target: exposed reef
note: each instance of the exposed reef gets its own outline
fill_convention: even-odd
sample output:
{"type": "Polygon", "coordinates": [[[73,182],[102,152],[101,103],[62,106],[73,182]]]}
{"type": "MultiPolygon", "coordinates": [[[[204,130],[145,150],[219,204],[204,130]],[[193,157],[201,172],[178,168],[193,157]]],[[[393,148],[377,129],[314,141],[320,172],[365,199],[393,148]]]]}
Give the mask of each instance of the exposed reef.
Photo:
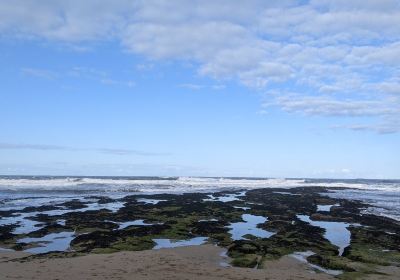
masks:
{"type": "Polygon", "coordinates": [[[213,243],[226,248],[228,256],[232,258],[232,265],[243,267],[263,267],[263,262],[298,252],[311,252],[306,258],[309,263],[328,269],[344,272],[336,277],[347,279],[352,279],[371,273],[378,273],[375,267],[383,265],[400,266],[400,223],[392,219],[368,214],[363,214],[362,210],[369,206],[358,201],[330,198],[326,194],[330,191],[323,187],[300,187],[302,188],[283,189],[277,188],[211,193],[166,194],[148,195],[131,195],[118,199],[107,197],[85,197],[82,201],[77,199],[54,205],[43,205],[39,207],[27,207],[21,210],[0,211],[0,221],[6,219],[11,223],[0,223],[0,247],[23,250],[47,245],[36,242],[22,242],[28,240],[37,240],[56,233],[73,236],[68,252],[41,254],[32,257],[67,256],[91,253],[105,253],[126,250],[144,250],[154,248],[160,240],[168,240],[167,244],[173,244],[170,240],[179,240],[184,244],[184,240],[194,239],[213,243]],[[351,235],[350,244],[341,250],[327,238],[325,229],[302,220],[299,215],[310,217],[310,221],[344,223],[351,235]],[[264,218],[259,222],[252,224],[253,228],[239,238],[234,238],[232,234],[232,224],[244,225],[251,216],[264,218]],[[16,234],[15,230],[19,227],[21,215],[28,215],[24,218],[40,226],[27,233],[16,234]],[[260,233],[270,233],[264,236],[260,233]],[[121,228],[121,224],[128,225],[121,228]]]}

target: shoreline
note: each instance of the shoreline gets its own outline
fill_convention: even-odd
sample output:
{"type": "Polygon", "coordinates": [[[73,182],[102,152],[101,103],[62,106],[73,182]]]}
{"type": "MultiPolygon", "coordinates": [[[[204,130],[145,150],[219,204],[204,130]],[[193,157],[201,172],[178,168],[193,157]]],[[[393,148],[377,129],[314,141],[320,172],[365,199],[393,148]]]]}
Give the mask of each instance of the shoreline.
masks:
{"type": "Polygon", "coordinates": [[[0,270],[4,278],[37,279],[101,279],[140,279],[230,279],[234,280],[257,279],[312,279],[325,280],[334,279],[333,277],[323,273],[317,273],[310,269],[305,264],[290,257],[286,257],[268,264],[266,269],[260,269],[229,267],[224,267],[219,264],[225,260],[222,256],[224,249],[208,244],[197,246],[190,246],[168,249],[136,251],[125,251],[109,254],[92,254],[71,258],[61,258],[34,259],[23,262],[14,259],[19,255],[28,256],[24,253],[0,253],[0,270]],[[3,262],[8,257],[13,257],[14,261],[3,262]]]}
{"type": "MultiPolygon", "coordinates": [[[[0,252],[0,268],[2,279],[39,279],[48,280],[57,279],[61,280],[78,279],[133,279],[137,280],[164,279],[195,279],[204,280],[208,279],[247,280],[280,280],[299,279],[332,280],[336,277],[315,270],[308,265],[290,256],[285,256],[279,259],[265,262],[263,268],[257,269],[220,266],[221,262],[227,260],[222,256],[225,249],[208,244],[197,246],[191,246],[167,249],[136,251],[124,251],[108,254],[91,254],[83,256],[68,258],[57,258],[35,259],[21,262],[17,260],[30,254],[18,252],[0,252]]],[[[379,279],[392,280],[396,279],[400,272],[400,267],[382,267],[382,271],[389,275],[370,275],[360,279],[378,280],[379,279]]]]}
{"type": "MultiPolygon", "coordinates": [[[[9,219],[16,219],[13,224],[0,226],[0,247],[37,254],[20,260],[23,264],[48,263],[65,261],[75,263],[77,259],[99,264],[120,253],[128,254],[133,262],[147,256],[159,257],[166,252],[172,256],[189,251],[195,263],[208,251],[212,255],[216,254],[205,243],[217,245],[226,249],[233,269],[229,270],[259,268],[254,271],[272,272],[278,266],[282,274],[292,266],[302,266],[296,273],[313,270],[323,271],[313,274],[330,276],[323,272],[332,273],[343,279],[354,279],[379,274],[382,269],[394,266],[400,267],[400,222],[391,219],[363,213],[368,204],[356,201],[326,196],[330,189],[321,187],[301,187],[288,189],[275,188],[240,191],[225,191],[214,193],[205,193],[130,195],[120,198],[101,196],[88,196],[54,204],[45,204],[16,211],[4,211],[0,214],[9,219]],[[152,250],[148,249],[175,247],[179,245],[201,245],[170,249],[152,250]],[[289,256],[297,253],[297,259],[289,256]]],[[[20,253],[2,252],[0,256],[4,258],[20,253]]],[[[18,269],[7,262],[3,263],[5,269],[18,269]]]]}

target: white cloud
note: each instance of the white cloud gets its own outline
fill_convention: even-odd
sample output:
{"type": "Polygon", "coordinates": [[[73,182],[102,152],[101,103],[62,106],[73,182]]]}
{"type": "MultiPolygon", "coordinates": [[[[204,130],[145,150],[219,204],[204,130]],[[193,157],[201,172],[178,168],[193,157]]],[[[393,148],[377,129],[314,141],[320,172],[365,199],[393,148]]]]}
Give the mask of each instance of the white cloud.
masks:
{"type": "Polygon", "coordinates": [[[135,82],[130,80],[126,81],[112,79],[108,78],[103,78],[105,79],[101,79],[100,81],[102,84],[115,86],[125,86],[129,88],[131,88],[135,86],[135,82]]]}
{"type": "Polygon", "coordinates": [[[375,132],[381,134],[388,134],[400,132],[400,122],[397,120],[387,120],[387,121],[383,123],[367,124],[357,124],[332,127],[335,128],[343,128],[350,129],[356,131],[370,131],[375,132]]]}
{"type": "MultiPolygon", "coordinates": [[[[374,116],[391,115],[399,112],[399,109],[385,102],[376,101],[339,100],[328,97],[302,96],[291,95],[287,96],[276,98],[274,105],[279,105],[284,110],[288,112],[301,113],[308,115],[329,116],[350,116],[354,117],[359,116],[374,116]]],[[[266,106],[272,105],[267,103],[266,106]]]]}
{"type": "Polygon", "coordinates": [[[187,84],[180,84],[179,87],[188,89],[193,90],[199,90],[205,88],[205,85],[197,84],[185,83],[187,84]]]}
{"type": "Polygon", "coordinates": [[[95,81],[100,83],[104,85],[113,86],[122,86],[130,88],[134,87],[137,84],[132,80],[123,80],[112,78],[108,72],[93,68],[79,67],[73,67],[72,69],[68,70],[57,71],[46,69],[24,67],[20,69],[20,70],[23,75],[31,76],[37,78],[53,80],[58,78],[68,76],[77,79],[82,79],[95,81]]]}
{"type": "Polygon", "coordinates": [[[33,68],[25,67],[27,68],[22,68],[21,71],[22,74],[34,77],[52,80],[59,76],[57,74],[57,73],[53,71],[44,69],[33,68]]]}
{"type": "Polygon", "coordinates": [[[125,0],[107,1],[99,2],[95,0],[88,0],[82,1],[72,0],[68,1],[52,0],[17,0],[13,1],[1,1],[0,8],[0,29],[7,33],[11,33],[28,36],[36,36],[59,40],[71,41],[75,41],[111,38],[113,36],[118,33],[125,21],[125,15],[133,12],[134,6],[132,1],[125,0]]]}
{"type": "Polygon", "coordinates": [[[389,81],[387,82],[383,82],[379,84],[376,85],[376,88],[381,91],[385,93],[392,94],[400,95],[400,81],[396,82],[389,81]]]}
{"type": "Polygon", "coordinates": [[[351,65],[358,65],[358,64],[366,66],[373,64],[378,66],[383,65],[387,67],[397,67],[400,62],[400,42],[396,42],[394,43],[386,44],[382,46],[377,47],[373,46],[354,47],[346,59],[345,62],[351,65]]]}
{"type": "Polygon", "coordinates": [[[209,89],[216,90],[220,90],[225,88],[225,85],[220,84],[212,85],[199,84],[187,83],[183,83],[185,84],[180,84],[179,87],[192,90],[209,89]]]}
{"type": "Polygon", "coordinates": [[[0,143],[0,150],[25,150],[48,151],[55,151],[78,152],[95,152],[107,154],[118,155],[131,155],[148,156],[152,156],[169,155],[165,153],[151,152],[130,149],[112,148],[79,148],[67,146],[52,145],[44,144],[32,144],[10,143],[0,143]]]}
{"type": "Polygon", "coordinates": [[[126,50],[153,60],[168,59],[195,62],[199,74],[218,79],[234,79],[249,87],[271,91],[279,89],[283,93],[280,99],[276,99],[273,103],[287,111],[326,116],[373,116],[375,123],[390,126],[387,120],[398,118],[400,101],[388,96],[399,95],[399,81],[395,78],[399,76],[400,51],[400,2],[396,0],[355,0],[267,1],[255,0],[236,2],[225,0],[166,1],[158,0],[144,0],[86,1],[17,0],[0,2],[0,32],[3,36],[23,38],[42,38],[78,45],[83,42],[102,40],[118,40],[126,50]],[[285,100],[287,91],[307,93],[294,100],[285,100]]]}
{"type": "Polygon", "coordinates": [[[237,47],[244,44],[247,34],[247,30],[239,25],[227,22],[202,22],[179,24],[181,25],[162,23],[158,24],[151,22],[146,23],[136,23],[129,25],[123,34],[122,40],[125,46],[133,52],[143,54],[149,57],[154,58],[193,59],[201,61],[209,59],[222,49],[237,47]]]}

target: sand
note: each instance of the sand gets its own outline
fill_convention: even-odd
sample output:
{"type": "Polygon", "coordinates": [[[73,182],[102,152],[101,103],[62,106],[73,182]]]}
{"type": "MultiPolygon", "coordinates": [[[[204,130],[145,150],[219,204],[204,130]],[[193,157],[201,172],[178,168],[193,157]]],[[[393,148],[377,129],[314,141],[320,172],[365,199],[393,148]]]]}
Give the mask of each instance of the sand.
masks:
{"type": "MultiPolygon", "coordinates": [[[[220,254],[224,252],[221,248],[211,245],[204,245],[200,246],[192,246],[169,249],[152,250],[132,252],[121,252],[110,254],[94,254],[71,258],[45,259],[37,259],[21,263],[17,259],[29,255],[24,253],[8,252],[0,252],[0,279],[40,279],[47,280],[64,279],[73,280],[84,279],[133,279],[138,280],[169,279],[173,280],[208,279],[254,280],[279,279],[314,279],[322,280],[335,278],[324,273],[317,273],[305,264],[291,257],[287,256],[275,261],[271,261],[266,264],[266,269],[250,269],[244,268],[222,267],[220,263],[227,260],[220,254]]],[[[373,278],[367,279],[397,279],[397,277],[373,278]]],[[[399,270],[394,269],[393,273],[398,275],[399,270]]]]}

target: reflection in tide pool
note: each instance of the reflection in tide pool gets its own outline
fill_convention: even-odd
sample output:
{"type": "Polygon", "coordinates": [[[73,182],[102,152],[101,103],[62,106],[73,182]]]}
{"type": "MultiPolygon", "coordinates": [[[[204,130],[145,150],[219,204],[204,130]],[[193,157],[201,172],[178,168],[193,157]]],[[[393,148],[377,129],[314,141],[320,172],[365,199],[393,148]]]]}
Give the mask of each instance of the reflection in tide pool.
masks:
{"type": "Polygon", "coordinates": [[[331,205],[317,205],[317,211],[324,211],[329,212],[333,206],[339,206],[339,204],[335,204],[331,205]]]}
{"type": "Polygon", "coordinates": [[[296,196],[301,195],[299,194],[289,192],[275,191],[273,193],[285,195],[289,195],[296,196]]]}
{"type": "Polygon", "coordinates": [[[144,220],[133,220],[135,221],[131,221],[119,223],[119,227],[118,229],[120,230],[126,228],[130,226],[141,226],[154,225],[150,223],[145,223],[144,220]]]}
{"type": "Polygon", "coordinates": [[[139,202],[142,202],[146,204],[151,204],[155,205],[159,203],[160,202],[167,201],[167,200],[151,199],[144,198],[140,198],[136,200],[139,202]]]}
{"type": "Polygon", "coordinates": [[[315,269],[326,273],[331,275],[335,276],[339,275],[343,273],[341,270],[336,270],[326,269],[317,265],[310,263],[307,261],[307,257],[308,257],[315,254],[314,252],[310,251],[307,251],[303,252],[293,252],[295,253],[288,255],[298,260],[303,263],[306,263],[311,267],[315,269]]]}
{"type": "Polygon", "coordinates": [[[205,243],[208,238],[209,237],[197,237],[187,240],[179,240],[175,241],[170,239],[153,239],[154,242],[156,242],[156,246],[152,249],[171,248],[180,247],[184,246],[188,246],[201,245],[205,243]]]}
{"type": "Polygon", "coordinates": [[[214,218],[210,218],[212,219],[203,219],[197,221],[199,222],[218,222],[218,220],[214,218]]]}
{"type": "Polygon", "coordinates": [[[62,232],[58,233],[52,233],[40,238],[29,238],[29,237],[18,240],[19,243],[37,243],[39,247],[30,248],[24,251],[26,252],[35,254],[46,253],[54,251],[66,251],[70,248],[70,243],[75,236],[75,232],[62,232]]]}
{"type": "Polygon", "coordinates": [[[347,227],[351,225],[357,225],[355,224],[351,224],[343,222],[335,222],[319,221],[315,221],[311,220],[309,216],[305,215],[296,215],[301,221],[306,222],[314,226],[320,227],[325,229],[324,237],[330,241],[334,245],[339,246],[339,255],[342,255],[345,248],[350,245],[351,238],[351,234],[347,227]]]}
{"type": "Polygon", "coordinates": [[[0,252],[13,252],[14,250],[6,248],[4,248],[0,247],[0,252]]]}
{"type": "Polygon", "coordinates": [[[264,223],[269,219],[261,216],[257,216],[249,214],[242,214],[242,218],[245,222],[232,223],[227,227],[231,229],[229,232],[231,235],[233,240],[243,240],[241,239],[247,240],[243,237],[248,234],[261,238],[268,238],[275,234],[269,231],[264,230],[260,228],[257,228],[257,225],[264,223]]]}
{"type": "Polygon", "coordinates": [[[37,212],[34,213],[23,213],[16,216],[7,217],[0,219],[0,226],[5,225],[11,225],[15,224],[18,226],[11,232],[14,234],[26,234],[40,229],[44,227],[38,222],[30,219],[28,218],[37,215],[37,212]]]}
{"type": "Polygon", "coordinates": [[[42,214],[48,215],[51,216],[61,215],[74,212],[99,211],[98,210],[104,209],[109,210],[114,213],[116,212],[123,207],[124,207],[124,202],[115,201],[117,202],[113,202],[101,204],[96,202],[86,204],[85,207],[76,209],[62,209],[52,210],[40,212],[42,214]]]}
{"type": "MultiPolygon", "coordinates": [[[[52,216],[56,216],[74,212],[85,212],[90,210],[94,211],[102,209],[106,209],[111,211],[114,213],[124,206],[124,202],[116,202],[106,203],[105,204],[93,203],[86,204],[86,207],[77,209],[64,209],[50,210],[38,212],[39,211],[18,214],[17,216],[5,217],[0,219],[0,226],[5,225],[16,225],[15,229],[11,232],[14,234],[27,234],[45,227],[38,222],[31,219],[30,218],[40,214],[52,216]]],[[[59,225],[65,225],[65,220],[60,220],[59,225]]]]}
{"type": "Polygon", "coordinates": [[[226,267],[231,267],[230,263],[230,259],[227,253],[228,252],[227,249],[223,249],[223,250],[220,254],[220,256],[222,259],[219,264],[221,265],[219,266],[226,267]]]}
{"type": "Polygon", "coordinates": [[[215,197],[213,194],[207,196],[210,198],[204,199],[202,200],[204,201],[212,201],[229,202],[233,201],[242,200],[238,197],[245,196],[246,192],[247,191],[243,191],[239,193],[229,194],[228,194],[221,196],[215,197]]]}
{"type": "Polygon", "coordinates": [[[252,209],[250,207],[238,206],[232,206],[237,209],[241,209],[246,211],[252,209]]]}
{"type": "Polygon", "coordinates": [[[90,211],[88,210],[95,211],[105,209],[112,211],[114,213],[116,212],[123,207],[124,207],[125,202],[115,201],[116,202],[104,203],[105,204],[93,203],[87,204],[87,207],[81,210],[86,211],[90,211]]]}

